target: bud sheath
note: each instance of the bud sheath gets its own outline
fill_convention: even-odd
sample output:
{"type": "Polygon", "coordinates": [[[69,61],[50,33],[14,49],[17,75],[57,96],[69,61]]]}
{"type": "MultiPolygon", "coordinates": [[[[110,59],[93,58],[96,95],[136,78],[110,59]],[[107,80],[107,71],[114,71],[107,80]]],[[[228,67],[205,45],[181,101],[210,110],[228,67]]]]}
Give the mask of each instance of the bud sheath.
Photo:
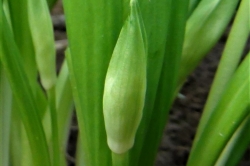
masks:
{"type": "Polygon", "coordinates": [[[119,154],[125,153],[127,151],[133,146],[136,132],[141,121],[146,89],[146,55],[147,51],[146,46],[147,46],[144,27],[137,1],[131,1],[131,12],[122,29],[113,53],[106,76],[103,100],[103,108],[105,124],[107,135],[108,145],[113,152],[119,154]]]}

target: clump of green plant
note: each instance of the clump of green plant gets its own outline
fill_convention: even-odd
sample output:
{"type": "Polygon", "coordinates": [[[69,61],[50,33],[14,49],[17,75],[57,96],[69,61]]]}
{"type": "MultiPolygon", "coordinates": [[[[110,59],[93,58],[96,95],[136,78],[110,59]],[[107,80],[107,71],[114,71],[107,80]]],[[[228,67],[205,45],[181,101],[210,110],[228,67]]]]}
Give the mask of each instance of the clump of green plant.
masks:
{"type": "Polygon", "coordinates": [[[111,0],[107,1],[97,0],[63,0],[69,45],[65,53],[66,59],[58,75],[56,73],[55,52],[52,23],[50,17],[49,10],[56,1],[52,0],[20,0],[18,4],[15,0],[0,0],[0,150],[0,166],[38,166],[42,165],[51,166],[62,166],[67,165],[65,153],[73,109],[75,105],[80,134],[77,143],[77,158],[76,165],[97,166],[128,166],[153,165],[158,148],[171,105],[186,78],[215,44],[222,35],[236,11],[236,15],[206,104],[187,164],[189,166],[213,166],[236,165],[250,143],[250,101],[249,94],[250,81],[249,52],[241,62],[244,47],[250,34],[250,0],[192,0],[188,1],[174,0],[111,0]],[[40,83],[36,80],[40,77],[40,83]]]}

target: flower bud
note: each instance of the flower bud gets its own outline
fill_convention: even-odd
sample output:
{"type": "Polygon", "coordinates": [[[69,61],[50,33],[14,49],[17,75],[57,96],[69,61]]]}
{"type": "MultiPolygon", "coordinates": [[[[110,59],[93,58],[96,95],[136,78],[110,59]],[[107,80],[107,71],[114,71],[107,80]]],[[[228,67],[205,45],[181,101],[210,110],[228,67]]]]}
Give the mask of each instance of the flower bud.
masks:
{"type": "Polygon", "coordinates": [[[131,4],[131,12],[121,31],[110,62],[107,73],[105,83],[103,101],[103,111],[108,144],[109,148],[115,153],[121,154],[126,152],[133,146],[136,132],[141,121],[144,103],[146,88],[146,44],[145,30],[144,28],[137,1],[133,1],[131,4]]]}

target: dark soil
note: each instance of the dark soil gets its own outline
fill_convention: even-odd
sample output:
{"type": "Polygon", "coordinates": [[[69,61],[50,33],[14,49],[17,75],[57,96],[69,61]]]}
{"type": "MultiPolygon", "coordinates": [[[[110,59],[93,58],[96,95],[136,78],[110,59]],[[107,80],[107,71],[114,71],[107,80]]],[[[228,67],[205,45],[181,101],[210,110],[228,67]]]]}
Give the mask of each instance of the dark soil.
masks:
{"type": "MultiPolygon", "coordinates": [[[[195,134],[198,123],[211,85],[225,42],[227,34],[225,34],[214,48],[189,77],[180,92],[186,98],[177,98],[170,112],[170,117],[164,133],[157,157],[155,165],[158,166],[185,166],[186,164],[195,134]]],[[[54,24],[55,34],[55,38],[57,45],[57,52],[58,70],[64,58],[64,51],[67,45],[64,18],[62,14],[63,13],[60,1],[53,11],[52,14],[54,24]]],[[[74,118],[70,134],[69,141],[68,150],[68,154],[67,158],[70,166],[74,166],[74,158],[78,131],[76,121],[76,119],[74,118]]],[[[250,166],[250,149],[248,149],[243,158],[239,166],[250,166]]]]}
{"type": "MultiPolygon", "coordinates": [[[[207,98],[210,87],[216,71],[225,42],[226,34],[225,34],[214,48],[204,59],[192,74],[188,78],[186,82],[180,92],[182,94],[185,96],[185,99],[176,99],[176,100],[170,112],[170,116],[168,124],[166,126],[165,130],[159,150],[156,162],[156,166],[185,166],[187,161],[190,150],[191,150],[192,142],[194,138],[197,126],[199,122],[203,108],[207,98]]],[[[250,149],[248,149],[243,158],[239,166],[250,166],[250,149]]],[[[247,50],[249,50],[250,41],[248,42],[248,46],[247,50]]]]}

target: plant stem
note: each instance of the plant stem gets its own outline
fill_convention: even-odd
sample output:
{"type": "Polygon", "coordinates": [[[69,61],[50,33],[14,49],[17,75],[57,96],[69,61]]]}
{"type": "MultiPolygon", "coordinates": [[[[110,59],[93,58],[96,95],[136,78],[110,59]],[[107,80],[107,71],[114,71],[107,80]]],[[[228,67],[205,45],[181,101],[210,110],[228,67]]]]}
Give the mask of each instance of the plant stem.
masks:
{"type": "Polygon", "coordinates": [[[112,162],[113,166],[129,166],[129,153],[127,152],[120,154],[119,154],[112,152],[112,162]]]}
{"type": "Polygon", "coordinates": [[[58,134],[60,137],[58,138],[60,149],[60,166],[66,166],[65,153],[64,153],[66,149],[67,145],[67,140],[68,140],[71,122],[72,117],[73,113],[73,99],[72,92],[70,84],[68,67],[67,64],[66,60],[65,60],[59,73],[56,85],[56,108],[58,115],[57,113],[58,134]]]}
{"type": "Polygon", "coordinates": [[[52,160],[53,166],[60,166],[60,162],[59,164],[60,158],[59,144],[58,131],[57,116],[56,107],[56,103],[55,86],[53,86],[53,87],[48,90],[47,90],[49,105],[50,113],[51,117],[51,121],[52,137],[52,145],[53,151],[52,156],[53,156],[52,160]]]}

